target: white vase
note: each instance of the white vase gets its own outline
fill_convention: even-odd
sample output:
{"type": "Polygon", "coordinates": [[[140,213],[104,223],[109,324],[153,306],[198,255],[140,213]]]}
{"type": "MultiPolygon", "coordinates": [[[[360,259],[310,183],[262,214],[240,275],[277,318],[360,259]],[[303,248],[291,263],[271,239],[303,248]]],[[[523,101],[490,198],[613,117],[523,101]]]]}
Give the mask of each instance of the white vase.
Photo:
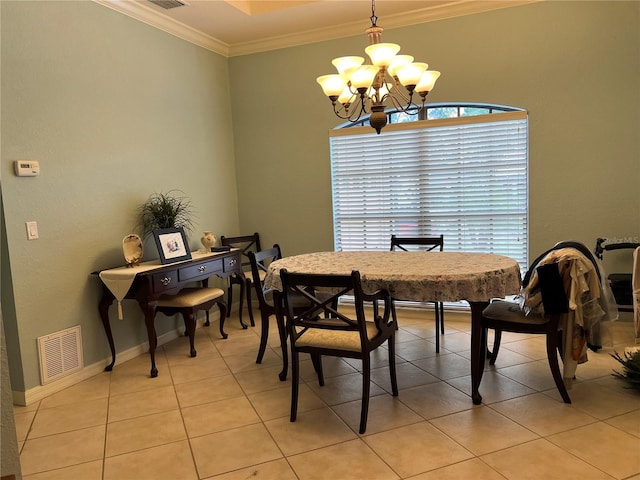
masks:
{"type": "Polygon", "coordinates": [[[217,242],[217,238],[216,237],[212,232],[208,231],[204,231],[202,236],[201,238],[201,242],[204,247],[205,252],[210,252],[211,248],[215,246],[217,242]]]}

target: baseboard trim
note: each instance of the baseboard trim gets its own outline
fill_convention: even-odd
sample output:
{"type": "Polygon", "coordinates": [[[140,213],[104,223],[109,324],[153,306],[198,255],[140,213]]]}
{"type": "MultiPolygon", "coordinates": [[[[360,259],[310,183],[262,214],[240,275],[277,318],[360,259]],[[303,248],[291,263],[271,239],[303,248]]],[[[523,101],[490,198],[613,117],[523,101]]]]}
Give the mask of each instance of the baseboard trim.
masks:
{"type": "MultiPolygon", "coordinates": [[[[97,362],[47,385],[40,385],[23,392],[17,391],[13,391],[13,404],[18,405],[27,406],[36,402],[44,398],[99,374],[104,371],[105,366],[112,362],[110,354],[109,357],[97,362]]],[[[117,351],[117,362],[121,363],[147,353],[149,349],[149,343],[145,342],[123,351],[117,351]]],[[[184,328],[174,330],[170,331],[158,337],[158,347],[175,339],[184,335],[184,328]]],[[[215,314],[211,314],[211,321],[216,319],[215,314]]]]}

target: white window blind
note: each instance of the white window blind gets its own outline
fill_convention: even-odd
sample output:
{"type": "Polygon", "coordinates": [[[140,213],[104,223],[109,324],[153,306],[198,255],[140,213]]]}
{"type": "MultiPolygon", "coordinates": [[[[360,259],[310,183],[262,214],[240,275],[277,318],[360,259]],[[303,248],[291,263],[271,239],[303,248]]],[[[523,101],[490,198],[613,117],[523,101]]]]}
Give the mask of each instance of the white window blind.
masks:
{"type": "Polygon", "coordinates": [[[389,125],[380,136],[367,127],[332,130],[330,141],[331,153],[335,249],[340,250],[389,249],[390,235],[412,236],[445,235],[445,251],[466,251],[495,253],[510,256],[519,262],[523,271],[527,269],[528,187],[527,174],[528,144],[527,114],[525,110],[487,115],[389,125]]]}

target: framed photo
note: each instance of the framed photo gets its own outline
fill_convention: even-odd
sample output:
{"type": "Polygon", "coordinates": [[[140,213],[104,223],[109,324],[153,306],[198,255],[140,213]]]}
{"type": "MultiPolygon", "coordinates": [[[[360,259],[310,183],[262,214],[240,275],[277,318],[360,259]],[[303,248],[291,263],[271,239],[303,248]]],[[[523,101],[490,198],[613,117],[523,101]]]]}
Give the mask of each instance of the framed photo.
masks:
{"type": "Polygon", "coordinates": [[[153,233],[162,264],[166,264],[191,259],[191,254],[183,228],[167,228],[154,230],[153,233]]]}

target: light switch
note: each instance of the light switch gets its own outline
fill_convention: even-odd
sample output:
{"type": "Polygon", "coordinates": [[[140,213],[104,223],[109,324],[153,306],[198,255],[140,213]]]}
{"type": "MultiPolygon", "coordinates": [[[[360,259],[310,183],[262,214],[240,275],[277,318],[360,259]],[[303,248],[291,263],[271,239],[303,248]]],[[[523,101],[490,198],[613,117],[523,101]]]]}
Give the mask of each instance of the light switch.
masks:
{"type": "Polygon", "coordinates": [[[27,234],[28,241],[29,240],[37,239],[39,238],[37,222],[35,221],[28,221],[30,222],[26,222],[27,234]]]}

